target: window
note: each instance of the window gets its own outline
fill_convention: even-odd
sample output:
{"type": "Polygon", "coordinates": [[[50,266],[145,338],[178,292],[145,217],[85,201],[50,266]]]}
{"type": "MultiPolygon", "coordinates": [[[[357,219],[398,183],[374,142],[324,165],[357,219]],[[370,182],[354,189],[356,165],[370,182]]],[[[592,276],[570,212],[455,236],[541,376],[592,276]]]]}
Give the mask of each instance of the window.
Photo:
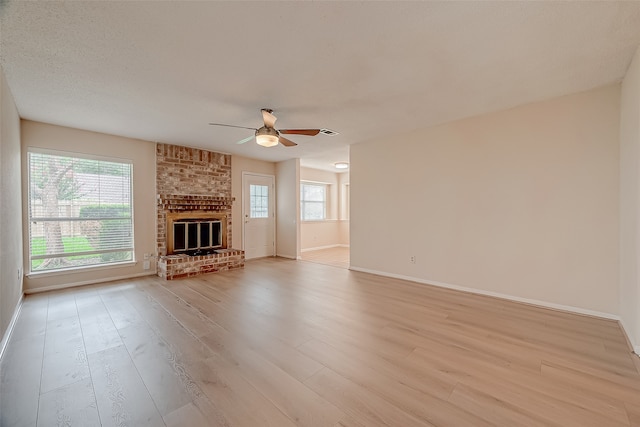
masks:
{"type": "Polygon", "coordinates": [[[268,211],[269,207],[269,186],[265,185],[258,185],[250,184],[250,218],[269,218],[269,213],[268,211]]]}
{"type": "Polygon", "coordinates": [[[301,183],[301,218],[303,221],[324,220],[326,217],[326,199],[327,187],[325,184],[307,183],[301,183]]]}
{"type": "Polygon", "coordinates": [[[128,163],[76,157],[62,153],[29,151],[28,155],[29,215],[29,244],[30,272],[36,272],[102,265],[133,260],[132,181],[132,165],[128,163]]]}

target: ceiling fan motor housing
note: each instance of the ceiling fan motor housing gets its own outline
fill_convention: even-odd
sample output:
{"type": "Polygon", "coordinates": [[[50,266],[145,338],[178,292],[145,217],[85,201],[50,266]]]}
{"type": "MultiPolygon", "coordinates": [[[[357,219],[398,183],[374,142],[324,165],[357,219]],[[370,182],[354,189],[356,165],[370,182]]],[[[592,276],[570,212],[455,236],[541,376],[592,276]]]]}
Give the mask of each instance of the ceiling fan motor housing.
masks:
{"type": "Polygon", "coordinates": [[[274,136],[279,137],[279,132],[274,128],[264,126],[256,130],[255,135],[255,136],[264,135],[270,135],[274,136]]]}

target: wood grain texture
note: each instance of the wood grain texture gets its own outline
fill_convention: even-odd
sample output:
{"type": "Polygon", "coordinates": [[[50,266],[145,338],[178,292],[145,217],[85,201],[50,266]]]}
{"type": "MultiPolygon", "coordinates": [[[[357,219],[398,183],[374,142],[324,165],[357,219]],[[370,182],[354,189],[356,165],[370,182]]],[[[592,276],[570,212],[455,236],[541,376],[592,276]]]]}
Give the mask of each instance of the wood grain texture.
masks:
{"type": "Polygon", "coordinates": [[[315,263],[269,258],[248,262],[245,269],[168,282],[152,277],[27,296],[7,351],[0,363],[0,426],[68,425],[233,426],[339,426],[344,427],[393,426],[640,426],[640,376],[635,359],[617,322],[356,272],[315,263]]]}
{"type": "Polygon", "coordinates": [[[162,419],[125,346],[123,345],[94,353],[89,355],[89,361],[94,388],[96,392],[96,399],[100,415],[102,426],[154,426],[162,424],[162,419]]]}

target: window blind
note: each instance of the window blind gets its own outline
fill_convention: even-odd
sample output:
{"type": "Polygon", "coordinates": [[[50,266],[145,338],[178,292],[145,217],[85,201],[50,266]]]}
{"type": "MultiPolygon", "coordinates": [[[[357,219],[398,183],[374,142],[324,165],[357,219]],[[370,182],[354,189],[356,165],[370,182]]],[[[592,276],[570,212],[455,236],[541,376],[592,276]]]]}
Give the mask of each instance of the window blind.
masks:
{"type": "Polygon", "coordinates": [[[56,270],[108,264],[133,260],[132,164],[128,162],[77,157],[63,153],[29,151],[28,156],[29,251],[31,272],[56,270]]]}
{"type": "Polygon", "coordinates": [[[301,220],[324,220],[326,216],[326,185],[322,184],[317,184],[303,183],[300,185],[301,195],[301,220]]]}

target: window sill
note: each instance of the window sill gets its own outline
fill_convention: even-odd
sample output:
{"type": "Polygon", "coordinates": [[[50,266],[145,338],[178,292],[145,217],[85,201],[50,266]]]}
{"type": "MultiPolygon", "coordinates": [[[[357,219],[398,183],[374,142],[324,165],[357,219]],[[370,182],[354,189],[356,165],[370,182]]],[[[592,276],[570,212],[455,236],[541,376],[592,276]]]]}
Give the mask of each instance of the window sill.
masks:
{"type": "Polygon", "coordinates": [[[135,261],[126,261],[126,262],[107,264],[109,265],[101,265],[81,267],[76,267],[46,271],[42,271],[30,272],[24,275],[29,278],[37,278],[60,275],[81,273],[104,270],[134,266],[139,262],[135,261]]]}
{"type": "Polygon", "coordinates": [[[301,220],[302,225],[303,224],[308,223],[334,223],[339,222],[348,221],[348,219],[323,219],[321,220],[301,220]]]}

